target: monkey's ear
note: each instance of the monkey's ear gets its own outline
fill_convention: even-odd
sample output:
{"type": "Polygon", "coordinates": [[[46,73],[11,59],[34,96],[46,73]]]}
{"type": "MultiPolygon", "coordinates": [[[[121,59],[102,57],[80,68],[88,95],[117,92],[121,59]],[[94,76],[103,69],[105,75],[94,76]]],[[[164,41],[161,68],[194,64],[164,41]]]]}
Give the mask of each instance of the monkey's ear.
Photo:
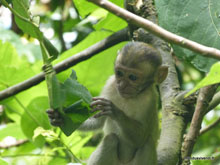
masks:
{"type": "Polygon", "coordinates": [[[157,79],[155,80],[157,84],[159,84],[163,82],[166,78],[168,74],[168,66],[161,66],[158,68],[158,72],[155,78],[157,79]]]}

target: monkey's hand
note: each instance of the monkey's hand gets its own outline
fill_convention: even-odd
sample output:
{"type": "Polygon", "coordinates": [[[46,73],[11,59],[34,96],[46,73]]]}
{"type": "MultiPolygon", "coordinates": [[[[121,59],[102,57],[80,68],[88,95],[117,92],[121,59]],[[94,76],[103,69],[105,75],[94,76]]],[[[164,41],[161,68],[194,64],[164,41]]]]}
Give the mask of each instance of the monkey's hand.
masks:
{"type": "Polygon", "coordinates": [[[108,116],[114,118],[119,111],[120,111],[110,100],[100,97],[95,97],[94,96],[93,101],[90,106],[91,106],[92,110],[92,112],[100,111],[102,111],[94,115],[95,119],[96,118],[103,116],[108,116]]]}
{"type": "Polygon", "coordinates": [[[51,125],[56,126],[61,126],[63,124],[63,120],[60,113],[56,110],[52,109],[49,109],[46,111],[50,120],[51,125]]]}

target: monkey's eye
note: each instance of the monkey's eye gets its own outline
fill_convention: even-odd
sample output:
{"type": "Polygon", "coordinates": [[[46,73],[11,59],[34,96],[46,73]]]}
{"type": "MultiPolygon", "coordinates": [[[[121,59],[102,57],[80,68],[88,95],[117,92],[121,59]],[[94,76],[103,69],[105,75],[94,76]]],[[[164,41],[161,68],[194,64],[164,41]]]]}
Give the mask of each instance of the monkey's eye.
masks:
{"type": "Polygon", "coordinates": [[[132,74],[130,76],[129,74],[129,79],[133,81],[136,81],[137,80],[137,76],[136,76],[132,74]]]}
{"type": "Polygon", "coordinates": [[[122,77],[123,76],[123,72],[122,72],[118,70],[116,72],[117,77],[122,77]]]}

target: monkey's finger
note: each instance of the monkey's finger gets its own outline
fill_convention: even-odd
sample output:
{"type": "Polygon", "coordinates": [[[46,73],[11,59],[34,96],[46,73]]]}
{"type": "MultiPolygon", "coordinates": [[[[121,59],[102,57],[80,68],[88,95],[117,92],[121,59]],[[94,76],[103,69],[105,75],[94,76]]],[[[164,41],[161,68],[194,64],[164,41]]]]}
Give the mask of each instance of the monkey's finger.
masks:
{"type": "Polygon", "coordinates": [[[95,100],[93,101],[98,100],[108,101],[108,99],[101,97],[93,97],[92,100],[95,100]]]}
{"type": "Polygon", "coordinates": [[[100,105],[104,106],[109,105],[110,105],[110,102],[109,102],[105,100],[97,100],[93,101],[90,105],[92,107],[100,105]]]}
{"type": "Polygon", "coordinates": [[[58,113],[54,113],[56,112],[52,113],[48,113],[48,117],[51,118],[60,118],[60,114],[58,113]]]}
{"type": "Polygon", "coordinates": [[[55,113],[54,111],[54,117],[56,118],[60,118],[60,114],[57,110],[55,113]]]}
{"type": "Polygon", "coordinates": [[[98,111],[111,111],[112,109],[112,107],[108,105],[102,106],[104,105],[98,105],[91,110],[92,113],[98,111]]]}
{"type": "Polygon", "coordinates": [[[50,121],[51,125],[56,126],[61,126],[63,124],[63,120],[61,119],[51,119],[50,121]]]}
{"type": "Polygon", "coordinates": [[[96,108],[98,107],[94,108],[89,112],[93,113],[100,110],[100,108],[96,108]]]}
{"type": "Polygon", "coordinates": [[[107,116],[112,115],[112,112],[110,111],[103,111],[93,116],[96,118],[103,116],[107,116]]]}
{"type": "Polygon", "coordinates": [[[60,113],[56,110],[50,109],[46,111],[49,117],[52,118],[59,118],[60,117],[60,113]]]}
{"type": "Polygon", "coordinates": [[[45,111],[49,114],[53,114],[54,112],[54,110],[53,109],[49,109],[45,111]]]}
{"type": "Polygon", "coordinates": [[[50,119],[54,119],[55,118],[54,114],[48,114],[48,116],[50,119]]]}
{"type": "Polygon", "coordinates": [[[91,111],[92,113],[98,111],[102,111],[103,107],[102,105],[97,105],[96,107],[95,105],[91,111]]]}

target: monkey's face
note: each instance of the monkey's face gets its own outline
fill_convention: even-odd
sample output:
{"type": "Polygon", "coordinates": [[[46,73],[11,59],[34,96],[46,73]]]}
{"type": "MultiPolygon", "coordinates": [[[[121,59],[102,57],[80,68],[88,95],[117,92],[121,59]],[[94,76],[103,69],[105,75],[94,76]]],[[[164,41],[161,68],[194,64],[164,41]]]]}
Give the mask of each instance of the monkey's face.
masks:
{"type": "Polygon", "coordinates": [[[125,98],[130,98],[135,97],[138,95],[148,87],[149,87],[153,84],[154,80],[152,74],[148,74],[148,71],[144,71],[136,68],[137,69],[127,67],[119,64],[116,64],[115,68],[116,84],[117,89],[120,95],[125,98]]]}

